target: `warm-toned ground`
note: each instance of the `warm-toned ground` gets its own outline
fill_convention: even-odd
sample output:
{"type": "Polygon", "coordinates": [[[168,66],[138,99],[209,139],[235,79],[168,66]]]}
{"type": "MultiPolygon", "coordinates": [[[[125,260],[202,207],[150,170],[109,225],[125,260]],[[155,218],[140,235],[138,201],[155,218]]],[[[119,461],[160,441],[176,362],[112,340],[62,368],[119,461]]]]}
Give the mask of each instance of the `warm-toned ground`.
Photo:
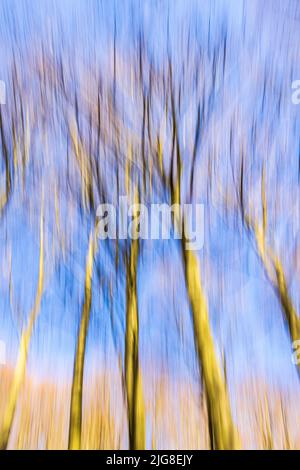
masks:
{"type": "MultiPolygon", "coordinates": [[[[147,447],[169,449],[184,449],[208,448],[208,434],[206,422],[205,402],[197,392],[196,387],[183,383],[176,383],[166,376],[153,380],[149,378],[146,389],[147,407],[147,447]]],[[[300,413],[298,404],[300,399],[299,393],[284,394],[256,382],[250,381],[236,393],[232,403],[244,448],[300,448],[300,413]]],[[[27,378],[19,400],[10,441],[9,448],[24,449],[67,449],[70,391],[69,385],[41,382],[27,378]]],[[[119,379],[103,373],[96,378],[94,376],[85,382],[84,396],[83,449],[118,449],[127,447],[127,429],[121,387],[119,379]]],[[[1,423],[12,375],[11,369],[0,367],[0,421],[1,423]]]]}

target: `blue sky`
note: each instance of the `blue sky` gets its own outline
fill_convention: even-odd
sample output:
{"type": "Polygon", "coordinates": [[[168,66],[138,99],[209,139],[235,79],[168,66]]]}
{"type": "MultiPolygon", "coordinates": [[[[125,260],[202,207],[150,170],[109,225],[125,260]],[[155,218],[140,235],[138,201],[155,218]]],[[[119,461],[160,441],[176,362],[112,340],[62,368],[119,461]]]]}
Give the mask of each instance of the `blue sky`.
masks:
{"type": "MultiPolygon", "coordinates": [[[[209,133],[205,151],[228,141],[227,117],[237,109],[245,121],[249,115],[256,115],[259,129],[270,128],[270,150],[275,152],[270,164],[270,186],[281,188],[282,206],[289,207],[292,192],[297,184],[297,160],[295,156],[299,142],[300,108],[293,107],[289,99],[291,78],[300,78],[300,64],[295,25],[285,13],[259,6],[259,2],[226,0],[218,1],[117,1],[38,1],[3,0],[0,8],[7,13],[0,16],[0,39],[1,79],[6,80],[14,36],[23,54],[33,45],[49,40],[53,31],[55,45],[72,58],[74,70],[80,62],[103,64],[112,45],[115,17],[117,45],[125,56],[140,29],[144,32],[147,46],[157,61],[162,60],[170,47],[175,62],[180,63],[184,34],[191,23],[200,45],[210,33],[212,46],[220,37],[222,24],[228,23],[231,44],[226,89],[220,84],[220,102],[216,101],[213,119],[219,124],[217,136],[213,128],[209,133]],[[268,105],[262,113],[259,108],[265,69],[270,79],[268,86],[268,105]],[[283,96],[283,109],[279,118],[276,109],[276,96],[281,89],[283,96]],[[271,169],[272,162],[276,161],[282,180],[278,182],[271,169]],[[255,8],[262,8],[263,14],[257,16],[255,8]]],[[[219,353],[226,351],[229,376],[238,381],[251,374],[291,387],[297,384],[296,372],[291,360],[292,349],[283,321],[279,303],[264,274],[251,243],[242,230],[234,225],[234,214],[229,214],[229,222],[225,219],[220,200],[216,198],[215,204],[207,204],[207,222],[205,244],[199,255],[201,261],[204,286],[207,292],[211,321],[219,353]]],[[[181,261],[174,242],[167,243],[164,257],[162,247],[146,241],[139,273],[140,318],[140,337],[142,362],[147,368],[149,362],[167,366],[170,372],[194,377],[194,353],[191,324],[183,280],[181,261]],[[175,313],[184,326],[184,342],[179,344],[175,313]]],[[[84,263],[88,232],[78,222],[73,239],[78,241],[64,263],[61,259],[54,269],[49,250],[46,289],[30,352],[30,368],[37,376],[71,377],[77,325],[82,302],[84,263]]],[[[15,297],[23,319],[29,313],[34,297],[37,275],[38,232],[36,222],[32,224],[25,204],[19,204],[18,192],[0,226],[0,265],[4,268],[0,275],[0,339],[6,341],[9,361],[14,362],[18,341],[9,300],[9,280],[7,272],[8,246],[12,257],[12,275],[15,297]]],[[[117,359],[111,334],[110,309],[107,301],[108,283],[101,290],[95,276],[93,307],[88,342],[87,364],[95,354],[104,365],[106,349],[113,367],[117,368],[117,359]]],[[[290,211],[283,209],[283,216],[277,224],[274,239],[285,262],[298,230],[297,207],[290,211]]],[[[299,308],[299,270],[289,284],[295,302],[299,308]]],[[[63,165],[60,150],[65,144],[55,141],[53,145],[55,165],[63,165]]],[[[116,319],[124,306],[123,283],[116,297],[116,319]]],[[[118,347],[123,348],[122,330],[124,326],[122,318],[118,323],[118,347]]],[[[205,203],[203,191],[199,182],[198,200],[205,203]]],[[[253,159],[253,169],[263,154],[264,148],[253,159]]],[[[187,118],[195,105],[186,102],[187,118]]],[[[198,164],[197,179],[201,180],[201,168],[198,164]]],[[[225,150],[220,155],[220,161],[227,156],[225,150]]],[[[112,269],[107,261],[106,268],[108,272],[112,269]]],[[[273,206],[271,190],[270,207],[273,206]]],[[[7,93],[11,92],[8,81],[7,93]]],[[[105,249],[100,245],[101,255],[105,249]]]]}

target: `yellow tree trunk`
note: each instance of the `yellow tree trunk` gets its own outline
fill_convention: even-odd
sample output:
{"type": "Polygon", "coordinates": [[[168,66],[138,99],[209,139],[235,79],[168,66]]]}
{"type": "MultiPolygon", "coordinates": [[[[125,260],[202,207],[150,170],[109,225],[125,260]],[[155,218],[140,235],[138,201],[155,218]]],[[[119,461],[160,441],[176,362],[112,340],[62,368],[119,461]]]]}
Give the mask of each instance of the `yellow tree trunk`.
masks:
{"type": "MultiPolygon", "coordinates": [[[[257,250],[266,273],[276,293],[280,303],[285,321],[286,322],[290,338],[294,342],[300,339],[300,319],[289,292],[283,266],[278,257],[274,255],[273,251],[265,245],[264,234],[257,226],[254,229],[256,242],[257,246],[257,250]]],[[[298,368],[298,372],[300,372],[300,362],[297,366],[298,368]]]]}
{"type": "Polygon", "coordinates": [[[34,325],[39,312],[42,297],[44,280],[44,250],[43,227],[43,211],[42,209],[40,224],[40,242],[39,265],[38,286],[34,306],[30,314],[27,328],[22,334],[20,344],[18,357],[8,401],[4,414],[4,418],[0,434],[0,449],[3,450],[7,448],[8,442],[14,418],[19,393],[24,380],[29,347],[34,325]]]}
{"type": "MultiPolygon", "coordinates": [[[[293,342],[294,342],[300,339],[300,319],[289,294],[283,267],[281,263],[277,257],[274,262],[277,284],[277,291],[286,320],[291,338],[293,342]]],[[[300,362],[298,366],[300,370],[300,362]]]]}
{"type": "MultiPolygon", "coordinates": [[[[175,230],[179,230],[182,225],[182,253],[184,264],[186,285],[192,312],[193,327],[195,347],[198,360],[199,368],[202,372],[203,382],[206,396],[208,416],[208,424],[210,433],[211,449],[223,450],[238,449],[241,447],[238,433],[233,422],[229,398],[225,379],[224,379],[216,353],[210,325],[207,304],[201,281],[200,268],[197,258],[194,252],[186,249],[187,236],[185,232],[186,227],[180,216],[175,213],[174,222],[175,230]]],[[[171,196],[172,204],[180,204],[180,188],[181,160],[180,157],[177,164],[178,170],[178,178],[176,183],[171,189],[171,196]]]]}
{"type": "Polygon", "coordinates": [[[69,450],[80,450],[81,446],[82,411],[83,379],[86,342],[88,328],[90,316],[92,296],[92,279],[93,269],[94,247],[94,240],[93,233],[91,232],[86,260],[85,289],[84,301],[78,336],[74,364],[70,411],[69,436],[69,450]]]}
{"type": "Polygon", "coordinates": [[[125,376],[127,400],[129,436],[129,444],[130,450],[141,450],[145,449],[146,442],[145,421],[145,408],[143,395],[142,382],[139,360],[139,333],[137,295],[137,272],[139,245],[138,240],[133,240],[130,248],[129,259],[127,260],[126,309],[126,326],[125,349],[125,376]]]}
{"type": "MultiPolygon", "coordinates": [[[[268,216],[265,177],[265,169],[263,166],[261,181],[261,201],[263,218],[261,223],[254,220],[246,214],[242,203],[242,211],[244,223],[248,229],[253,231],[255,239],[257,250],[259,256],[267,276],[275,291],[280,302],[284,318],[288,328],[289,335],[293,343],[300,339],[300,319],[289,292],[283,265],[278,256],[274,254],[272,249],[267,242],[267,226],[268,216]]],[[[300,363],[297,365],[298,369],[298,373],[300,373],[300,363]]],[[[241,176],[241,185],[243,184],[243,180],[241,176]]]]}
{"type": "Polygon", "coordinates": [[[198,357],[199,367],[202,371],[204,386],[207,399],[208,416],[211,433],[211,445],[213,449],[224,450],[240,448],[240,444],[239,437],[233,422],[227,388],[216,354],[210,326],[207,304],[201,283],[200,272],[198,261],[194,253],[185,249],[183,239],[183,253],[187,290],[192,312],[194,337],[196,352],[198,357]]]}

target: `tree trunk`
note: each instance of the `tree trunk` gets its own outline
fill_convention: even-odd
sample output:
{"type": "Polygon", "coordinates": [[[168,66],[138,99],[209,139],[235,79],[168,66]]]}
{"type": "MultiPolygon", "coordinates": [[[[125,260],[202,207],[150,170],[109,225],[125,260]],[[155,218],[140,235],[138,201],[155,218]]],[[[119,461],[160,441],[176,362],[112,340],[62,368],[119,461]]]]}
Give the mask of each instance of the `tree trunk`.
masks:
{"type": "Polygon", "coordinates": [[[74,363],[72,388],[71,395],[69,434],[69,450],[80,450],[81,446],[82,414],[83,376],[87,333],[89,324],[92,296],[92,279],[93,269],[94,247],[94,240],[93,233],[91,233],[89,241],[88,251],[86,259],[85,290],[83,308],[77,340],[76,353],[74,363]]]}
{"type": "Polygon", "coordinates": [[[137,274],[139,245],[138,240],[133,240],[130,247],[129,259],[127,260],[126,287],[126,326],[125,349],[125,376],[127,400],[129,437],[129,444],[130,450],[141,450],[145,449],[146,442],[145,423],[145,408],[143,395],[142,380],[139,361],[139,342],[137,292],[137,274]]]}
{"type": "Polygon", "coordinates": [[[0,435],[0,449],[3,450],[7,448],[15,413],[19,393],[24,380],[29,347],[33,329],[36,319],[39,313],[43,290],[44,278],[44,249],[43,226],[43,211],[42,209],[40,224],[40,242],[39,265],[38,286],[34,306],[30,314],[27,329],[22,333],[21,338],[18,357],[8,401],[4,414],[4,418],[0,435]]]}
{"type": "Polygon", "coordinates": [[[183,238],[183,253],[187,290],[192,312],[193,326],[195,346],[198,359],[199,367],[202,371],[204,386],[207,399],[208,417],[211,430],[211,445],[213,449],[223,450],[230,449],[236,449],[240,447],[239,438],[232,419],[229,398],[226,385],[216,354],[209,321],[208,309],[204,293],[202,288],[200,274],[200,269],[197,258],[193,252],[185,249],[183,238]]]}

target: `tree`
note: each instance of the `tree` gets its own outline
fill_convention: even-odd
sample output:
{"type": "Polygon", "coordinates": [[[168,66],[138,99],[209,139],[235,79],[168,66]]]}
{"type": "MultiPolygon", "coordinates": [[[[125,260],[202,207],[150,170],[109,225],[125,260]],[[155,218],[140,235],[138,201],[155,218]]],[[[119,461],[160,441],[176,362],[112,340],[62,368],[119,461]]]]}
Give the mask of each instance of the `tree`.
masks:
{"type": "Polygon", "coordinates": [[[0,434],[0,449],[6,449],[8,444],[15,413],[17,402],[21,387],[23,383],[25,375],[29,348],[30,343],[35,323],[39,313],[42,298],[44,283],[44,232],[43,209],[43,202],[40,217],[40,239],[39,262],[39,269],[37,289],[34,305],[30,313],[27,327],[22,333],[19,347],[19,351],[8,401],[5,409],[3,422],[0,434]]]}
{"type": "MultiPolygon", "coordinates": [[[[284,317],[288,330],[289,335],[292,342],[299,340],[300,336],[300,318],[293,301],[289,293],[288,284],[282,261],[271,246],[267,236],[268,224],[268,210],[267,206],[265,168],[262,166],[261,177],[261,206],[262,220],[260,221],[247,211],[246,206],[244,172],[244,161],[242,156],[239,190],[240,211],[243,223],[248,233],[253,236],[257,253],[261,262],[267,277],[273,288],[279,300],[284,317]]],[[[298,364],[298,373],[300,370],[300,364],[298,364]]]]}
{"type": "Polygon", "coordinates": [[[80,450],[81,446],[82,411],[83,380],[85,352],[86,348],[86,341],[90,316],[92,299],[92,282],[93,268],[95,249],[95,242],[93,230],[92,230],[89,239],[86,262],[84,300],[78,334],[74,364],[71,398],[70,412],[69,433],[69,450],[80,450]]]}

